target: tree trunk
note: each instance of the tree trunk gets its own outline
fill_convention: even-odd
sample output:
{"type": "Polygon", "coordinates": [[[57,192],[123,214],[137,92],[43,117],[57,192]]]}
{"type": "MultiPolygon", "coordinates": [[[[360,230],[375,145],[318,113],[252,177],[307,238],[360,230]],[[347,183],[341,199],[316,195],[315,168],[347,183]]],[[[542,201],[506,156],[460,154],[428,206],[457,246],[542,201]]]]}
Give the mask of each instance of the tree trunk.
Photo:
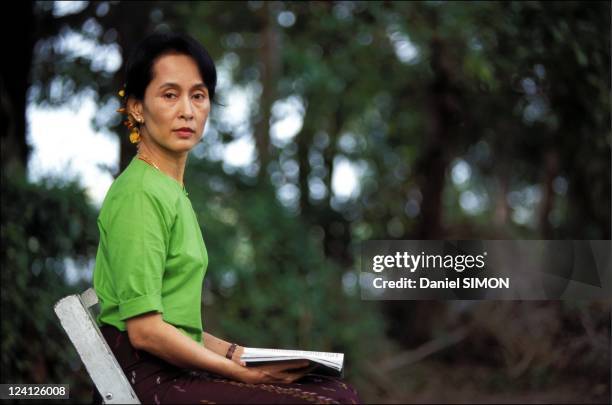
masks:
{"type": "Polygon", "coordinates": [[[451,139],[451,120],[456,103],[453,95],[450,72],[444,49],[444,45],[440,39],[434,37],[431,44],[432,67],[435,77],[430,87],[431,93],[429,107],[429,134],[423,155],[419,165],[420,179],[420,187],[422,191],[421,220],[417,233],[421,239],[432,239],[439,238],[443,232],[441,221],[442,207],[442,195],[445,182],[445,174],[449,161],[448,150],[451,139]]]}
{"type": "Polygon", "coordinates": [[[16,2],[12,17],[19,23],[12,25],[5,24],[5,28],[11,33],[4,32],[3,38],[17,38],[19,42],[13,41],[14,49],[6,54],[11,57],[2,64],[0,81],[1,125],[0,134],[1,158],[1,167],[4,174],[9,176],[25,174],[27,167],[28,159],[31,149],[26,140],[26,97],[27,91],[30,86],[30,74],[33,56],[32,52],[34,44],[33,32],[35,27],[34,4],[30,1],[16,2]]]}
{"type": "Polygon", "coordinates": [[[308,176],[310,172],[310,167],[308,155],[309,153],[309,147],[312,141],[314,128],[310,125],[309,118],[309,108],[306,106],[302,129],[296,137],[297,149],[296,155],[299,168],[299,179],[298,184],[300,192],[300,208],[301,216],[308,222],[312,221],[310,208],[309,195],[308,176]]]}
{"type": "Polygon", "coordinates": [[[553,208],[554,197],[553,186],[553,182],[558,173],[559,167],[559,157],[557,151],[550,149],[544,153],[544,175],[542,184],[543,186],[543,196],[540,209],[539,227],[543,239],[553,239],[551,224],[549,218],[549,216],[553,208]]]}
{"type": "Polygon", "coordinates": [[[255,138],[256,146],[259,158],[260,168],[258,176],[260,183],[268,178],[267,168],[270,161],[270,142],[269,138],[270,126],[271,108],[276,95],[275,86],[277,80],[279,69],[279,34],[274,19],[272,7],[270,3],[265,1],[260,11],[260,18],[262,25],[261,35],[262,43],[259,50],[260,54],[260,65],[262,93],[259,105],[258,119],[255,126],[255,138]]]}

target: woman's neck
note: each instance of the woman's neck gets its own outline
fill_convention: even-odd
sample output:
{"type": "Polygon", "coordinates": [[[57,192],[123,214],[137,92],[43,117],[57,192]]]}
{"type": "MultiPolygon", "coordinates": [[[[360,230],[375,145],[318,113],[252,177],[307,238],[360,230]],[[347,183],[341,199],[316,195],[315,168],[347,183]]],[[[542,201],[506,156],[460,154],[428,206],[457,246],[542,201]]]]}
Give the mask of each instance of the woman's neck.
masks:
{"type": "Polygon", "coordinates": [[[183,178],[187,157],[187,153],[176,155],[169,153],[163,149],[156,145],[152,145],[148,142],[141,138],[141,140],[138,145],[138,154],[150,161],[161,171],[173,178],[180,184],[183,185],[183,178]]]}

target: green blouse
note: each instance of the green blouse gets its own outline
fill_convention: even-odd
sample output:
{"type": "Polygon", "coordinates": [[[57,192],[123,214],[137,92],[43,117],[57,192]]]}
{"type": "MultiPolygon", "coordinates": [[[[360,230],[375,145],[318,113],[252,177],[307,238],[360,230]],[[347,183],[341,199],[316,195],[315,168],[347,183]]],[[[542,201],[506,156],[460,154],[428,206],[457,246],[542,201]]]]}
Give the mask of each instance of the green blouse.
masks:
{"type": "Polygon", "coordinates": [[[100,313],[96,319],[99,327],[105,324],[112,325],[122,331],[126,330],[125,320],[134,316],[153,311],[161,313],[163,319],[197,342],[202,343],[201,297],[203,281],[208,263],[208,255],[197,219],[185,188],[179,182],[135,156],[123,172],[113,182],[105,198],[97,220],[100,236],[93,277],[94,288],[99,299],[100,313]]]}

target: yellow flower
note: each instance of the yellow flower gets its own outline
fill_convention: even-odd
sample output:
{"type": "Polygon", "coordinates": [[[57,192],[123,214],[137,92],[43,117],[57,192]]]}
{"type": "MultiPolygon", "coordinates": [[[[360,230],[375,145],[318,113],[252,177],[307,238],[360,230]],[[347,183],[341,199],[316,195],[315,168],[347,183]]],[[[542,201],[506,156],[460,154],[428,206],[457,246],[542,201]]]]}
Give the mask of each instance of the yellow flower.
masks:
{"type": "Polygon", "coordinates": [[[122,88],[118,93],[118,94],[120,97],[124,97],[125,93],[125,92],[122,88]]]}

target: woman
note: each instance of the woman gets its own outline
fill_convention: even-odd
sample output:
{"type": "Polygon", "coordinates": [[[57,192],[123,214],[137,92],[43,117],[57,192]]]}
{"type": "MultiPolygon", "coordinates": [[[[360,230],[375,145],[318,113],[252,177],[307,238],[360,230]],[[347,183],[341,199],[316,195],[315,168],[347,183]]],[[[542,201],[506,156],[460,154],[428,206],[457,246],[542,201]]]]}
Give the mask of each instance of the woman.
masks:
{"type": "MultiPolygon", "coordinates": [[[[244,348],[203,332],[200,313],[202,285],[208,262],[208,257],[202,234],[182,180],[188,153],[200,140],[215,95],[216,73],[214,64],[204,47],[188,35],[156,33],[146,37],[134,50],[127,64],[125,88],[120,93],[126,104],[120,111],[129,115],[126,123],[132,130],[130,140],[137,144],[138,152],[108,191],[98,218],[100,240],[94,273],[94,288],[99,298],[101,311],[97,318],[98,325],[142,403],[360,403],[355,389],[338,379],[308,373],[308,362],[298,360],[282,364],[247,367],[239,360],[244,348]]],[[[99,392],[94,392],[94,402],[100,402],[99,392]]]]}

